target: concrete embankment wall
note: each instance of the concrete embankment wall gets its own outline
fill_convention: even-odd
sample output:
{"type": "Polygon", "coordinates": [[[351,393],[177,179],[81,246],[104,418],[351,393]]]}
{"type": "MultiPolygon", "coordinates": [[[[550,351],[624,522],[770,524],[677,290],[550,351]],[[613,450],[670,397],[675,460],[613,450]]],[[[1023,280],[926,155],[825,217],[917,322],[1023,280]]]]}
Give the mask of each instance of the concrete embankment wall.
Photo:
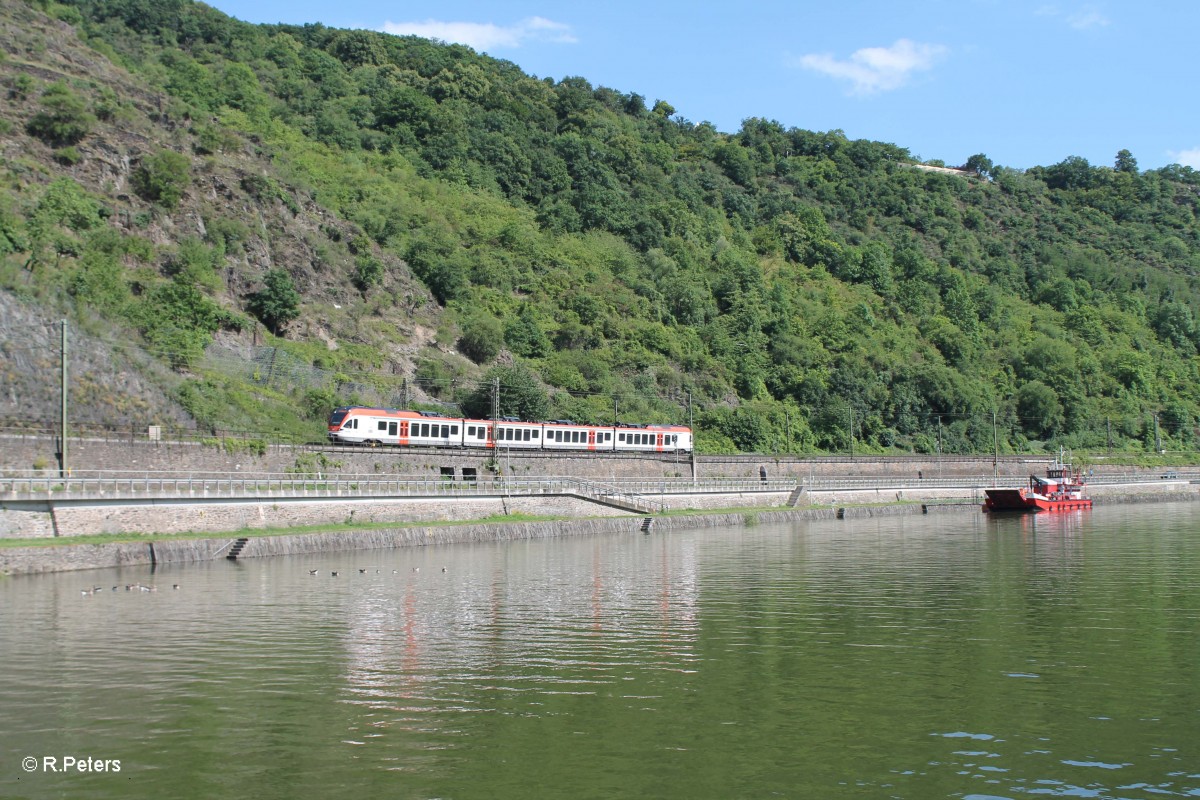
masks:
{"type": "MultiPolygon", "coordinates": [[[[617,517],[557,521],[485,523],[433,526],[381,527],[373,530],[250,536],[239,558],[481,542],[620,533],[642,534],[645,517],[636,514],[617,517]]],[[[236,533],[214,538],[122,543],[0,548],[0,575],[15,575],[124,566],[196,562],[223,558],[236,538],[236,533]]],[[[650,526],[653,533],[698,528],[766,524],[844,517],[921,514],[926,510],[920,505],[846,509],[822,508],[785,511],[763,511],[654,518],[650,526]]]]}
{"type": "MultiPolygon", "coordinates": [[[[463,521],[516,514],[580,518],[630,515],[629,511],[564,494],[531,496],[462,496],[446,498],[285,498],[236,500],[220,499],[106,501],[84,500],[56,501],[22,501],[0,510],[0,538],[42,538],[105,534],[166,534],[247,531],[348,524],[381,524],[463,521]]],[[[744,492],[654,496],[674,509],[711,509],[783,505],[789,494],[778,492],[744,492]]]]}
{"type": "MultiPolygon", "coordinates": [[[[569,495],[485,496],[425,498],[278,498],[238,500],[211,498],[104,501],[88,500],[8,502],[0,512],[0,538],[52,538],[111,533],[137,534],[219,533],[348,524],[397,524],[466,521],[517,514],[578,518],[630,515],[628,511],[569,495]]],[[[983,489],[919,488],[839,489],[806,492],[797,505],[827,508],[850,506],[948,502],[982,505],[983,489]]],[[[674,511],[777,507],[787,504],[787,492],[698,492],[683,494],[666,493],[652,496],[674,511]]],[[[1200,487],[1181,481],[1092,486],[1090,494],[1099,503],[1200,498],[1200,487]]]]}
{"type": "MultiPolygon", "coordinates": [[[[530,539],[572,535],[588,535],[642,532],[646,516],[621,513],[611,517],[535,522],[497,522],[434,526],[381,527],[373,530],[250,536],[239,558],[457,543],[530,539]]],[[[91,545],[85,544],[11,548],[0,548],[0,576],[121,566],[195,562],[221,558],[239,534],[229,533],[215,538],[91,545]]],[[[897,503],[878,505],[828,505],[791,510],[758,510],[651,518],[651,533],[700,528],[782,523],[823,519],[844,519],[936,513],[980,513],[977,503],[959,498],[944,498],[927,503],[897,503]]],[[[1096,500],[1097,504],[1200,500],[1196,487],[1178,483],[1173,486],[1131,487],[1105,487],[1096,500]]]]}

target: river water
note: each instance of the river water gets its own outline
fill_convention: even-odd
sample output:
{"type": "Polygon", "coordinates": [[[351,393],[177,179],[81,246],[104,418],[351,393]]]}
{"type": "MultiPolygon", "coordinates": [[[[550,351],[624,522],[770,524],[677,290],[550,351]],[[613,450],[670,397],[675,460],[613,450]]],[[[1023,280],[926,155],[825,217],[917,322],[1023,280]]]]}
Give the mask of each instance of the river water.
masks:
{"type": "Polygon", "coordinates": [[[1034,796],[1125,798],[1200,797],[1200,503],[1100,507],[1091,512],[1006,518],[964,513],[303,556],[0,579],[0,796],[37,798],[530,798],[1023,798],[1034,796]],[[89,758],[109,771],[78,771],[89,758]]]}

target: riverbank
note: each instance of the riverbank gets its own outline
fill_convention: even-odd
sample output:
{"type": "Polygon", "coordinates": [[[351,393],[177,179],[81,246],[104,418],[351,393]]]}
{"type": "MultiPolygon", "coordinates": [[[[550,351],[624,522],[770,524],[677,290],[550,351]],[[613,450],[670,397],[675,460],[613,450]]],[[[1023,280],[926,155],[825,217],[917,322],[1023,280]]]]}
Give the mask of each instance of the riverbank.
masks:
{"type": "MultiPolygon", "coordinates": [[[[640,534],[699,528],[888,516],[957,513],[981,514],[978,502],[945,500],[938,502],[909,502],[851,505],[830,504],[799,509],[756,508],[651,516],[631,515],[561,519],[469,522],[435,525],[383,525],[369,528],[316,531],[296,533],[285,530],[243,530],[206,538],[186,538],[178,535],[150,536],[130,541],[60,543],[40,545],[0,547],[0,577],[127,566],[154,566],[207,561],[225,557],[235,543],[242,542],[237,559],[324,552],[347,551],[619,533],[640,534]]],[[[1193,501],[1200,499],[1195,487],[1187,485],[1140,492],[1117,486],[1095,498],[1097,505],[1150,502],[1193,501]]]]}
{"type": "Polygon", "coordinates": [[[858,517],[908,515],[954,511],[978,511],[975,505],[911,503],[873,506],[831,507],[783,510],[746,509],[707,514],[604,517],[572,519],[496,521],[434,525],[398,525],[360,529],[290,533],[283,531],[240,531],[214,538],[186,538],[178,536],[143,537],[134,541],[13,546],[0,548],[0,575],[19,575],[128,566],[150,566],[222,559],[236,541],[245,539],[237,559],[323,552],[346,551],[618,533],[656,533],[684,529],[858,517]]]}

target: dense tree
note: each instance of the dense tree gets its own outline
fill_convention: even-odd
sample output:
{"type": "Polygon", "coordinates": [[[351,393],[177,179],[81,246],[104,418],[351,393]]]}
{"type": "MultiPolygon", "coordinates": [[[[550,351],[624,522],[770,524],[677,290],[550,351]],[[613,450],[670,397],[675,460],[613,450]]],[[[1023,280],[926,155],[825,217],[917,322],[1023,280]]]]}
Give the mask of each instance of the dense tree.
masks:
{"type": "Polygon", "coordinates": [[[1118,172],[1137,174],[1138,172],[1137,161],[1128,149],[1121,149],[1116,155],[1114,167],[1118,172]]]}
{"type": "MultiPolygon", "coordinates": [[[[556,386],[555,412],[603,419],[612,393],[631,414],[668,415],[686,390],[692,397],[706,448],[780,448],[775,432],[800,425],[806,447],[845,448],[852,439],[856,448],[910,450],[989,448],[991,410],[1008,416],[1010,447],[1049,437],[1066,446],[1105,443],[1109,419],[1116,437],[1140,448],[1149,414],[1172,409],[1165,435],[1184,440],[1200,409],[1200,380],[1194,360],[1200,345],[1200,172],[1179,165],[1143,173],[1125,149],[1110,169],[1077,157],[1023,171],[996,166],[980,152],[964,165],[986,179],[916,170],[905,148],[750,117],[733,134],[677,116],[674,106],[575,77],[544,81],[461,46],[319,26],[250,26],[190,0],[71,0],[69,9],[43,4],[83,28],[98,49],[117,53],[147,91],[170,94],[136,129],[175,139],[134,166],[133,188],[158,207],[154,235],[177,237],[136,257],[99,234],[112,207],[129,242],[150,219],[107,186],[37,179],[45,188],[0,191],[0,250],[39,275],[11,286],[62,286],[188,361],[212,335],[204,301],[240,294],[242,255],[276,252],[275,232],[252,225],[282,201],[301,219],[313,206],[326,209],[293,251],[314,265],[313,291],[355,286],[337,351],[320,348],[323,360],[369,351],[357,368],[371,374],[398,349],[385,332],[437,327],[440,351],[420,358],[455,378],[472,379],[506,346],[525,373],[504,383],[556,386]],[[236,163],[236,198],[212,208],[207,192],[187,192],[193,176],[222,191],[221,169],[236,163]],[[152,296],[177,311],[175,327],[139,317],[152,296]],[[434,295],[427,320],[412,321],[424,291],[396,291],[414,276],[434,295]],[[454,341],[474,364],[445,350],[454,341]],[[194,241],[193,212],[206,227],[194,241]]],[[[26,131],[59,148],[114,123],[87,118],[101,91],[77,81],[36,93],[36,82],[17,67],[9,98],[47,116],[26,131]]],[[[246,306],[277,332],[301,311],[287,272],[276,270],[246,306]]],[[[190,387],[189,405],[213,415],[210,388],[190,387]]],[[[140,114],[146,103],[106,99],[105,108],[140,114]]],[[[87,147],[44,167],[59,176],[87,147]]]]}
{"type": "Polygon", "coordinates": [[[52,84],[44,91],[40,99],[41,109],[32,116],[26,126],[29,133],[55,146],[71,145],[77,143],[90,132],[96,120],[94,115],[88,111],[86,101],[73,92],[66,84],[60,81],[52,84]]]}
{"type": "Polygon", "coordinates": [[[459,401],[464,413],[477,418],[488,419],[493,417],[493,399],[497,403],[499,416],[514,416],[524,420],[545,420],[549,414],[550,404],[547,395],[534,374],[524,366],[515,364],[496,366],[488,371],[475,389],[466,393],[459,401]]]}
{"type": "Polygon", "coordinates": [[[276,334],[280,332],[281,328],[299,315],[300,297],[288,272],[282,269],[273,269],[268,271],[264,277],[264,287],[248,297],[247,308],[276,334]]]}
{"type": "Polygon", "coordinates": [[[176,208],[191,179],[190,173],[191,161],[180,153],[170,150],[161,150],[145,158],[133,174],[133,185],[138,194],[147,200],[169,209],[176,208]]]}

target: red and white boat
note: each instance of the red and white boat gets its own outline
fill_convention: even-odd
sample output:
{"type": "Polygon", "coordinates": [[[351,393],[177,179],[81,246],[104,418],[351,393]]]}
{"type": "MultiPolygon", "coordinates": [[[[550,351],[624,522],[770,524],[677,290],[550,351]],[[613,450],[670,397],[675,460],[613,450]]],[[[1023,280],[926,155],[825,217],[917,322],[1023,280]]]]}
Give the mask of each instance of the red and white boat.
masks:
{"type": "Polygon", "coordinates": [[[1070,511],[1092,508],[1092,500],[1084,494],[1086,484],[1081,471],[1064,462],[1060,457],[1047,471],[1046,477],[1031,476],[1027,488],[994,488],[985,490],[984,512],[1005,512],[1012,511],[1029,512],[1052,511],[1070,511]]]}

